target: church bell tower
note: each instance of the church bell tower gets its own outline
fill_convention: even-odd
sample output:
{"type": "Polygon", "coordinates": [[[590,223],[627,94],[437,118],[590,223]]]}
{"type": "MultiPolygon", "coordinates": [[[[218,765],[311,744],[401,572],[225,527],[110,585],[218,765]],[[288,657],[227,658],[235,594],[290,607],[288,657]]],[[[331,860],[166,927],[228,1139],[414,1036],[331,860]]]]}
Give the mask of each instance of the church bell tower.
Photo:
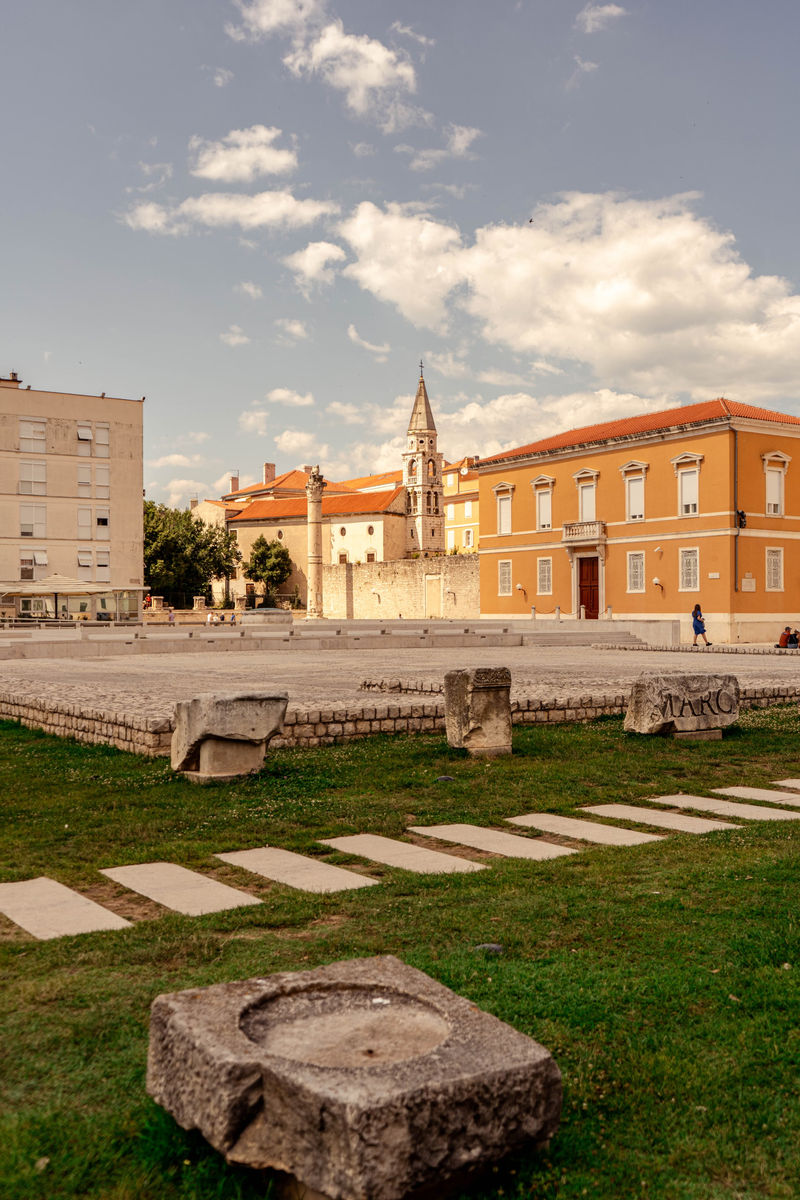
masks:
{"type": "Polygon", "coordinates": [[[408,428],[406,449],[403,455],[403,481],[407,494],[406,555],[438,553],[444,552],[444,528],[442,456],[437,450],[437,434],[423,375],[423,365],[420,361],[420,378],[408,428]]]}

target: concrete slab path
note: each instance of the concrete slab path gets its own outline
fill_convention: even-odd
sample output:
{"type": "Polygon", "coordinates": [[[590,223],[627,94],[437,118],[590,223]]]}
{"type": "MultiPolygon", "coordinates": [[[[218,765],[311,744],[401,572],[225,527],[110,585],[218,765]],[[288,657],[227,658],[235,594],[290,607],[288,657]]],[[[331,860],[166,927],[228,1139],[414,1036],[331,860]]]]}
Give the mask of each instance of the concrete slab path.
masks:
{"type": "Polygon", "coordinates": [[[526,838],[489,828],[463,824],[445,824],[425,827],[419,826],[409,826],[410,831],[425,836],[508,857],[536,860],[550,859],[579,852],[577,850],[546,842],[540,839],[526,838]]]}
{"type": "Polygon", "coordinates": [[[356,889],[376,885],[379,881],[297,853],[274,847],[265,846],[248,850],[214,854],[216,858],[287,886],[313,893],[328,893],[356,889]]]}
{"type": "Polygon", "coordinates": [[[740,799],[761,801],[773,804],[786,805],[792,807],[800,807],[800,796],[791,792],[744,786],[735,786],[731,787],[713,789],[714,793],[740,799]]]}
{"type": "Polygon", "coordinates": [[[38,939],[43,940],[91,932],[123,929],[131,925],[127,920],[60,883],[45,876],[23,881],[0,883],[0,911],[16,924],[38,939]]]}
{"type": "Polygon", "coordinates": [[[383,864],[421,874],[466,873],[485,869],[486,865],[379,835],[362,834],[322,840],[324,844],[341,851],[364,857],[383,864]]]}
{"type": "Polygon", "coordinates": [[[774,786],[784,788],[800,791],[800,779],[796,778],[789,778],[781,780],[774,781],[774,786]]]}
{"type": "Polygon", "coordinates": [[[608,804],[582,807],[582,811],[600,816],[646,824],[656,827],[699,835],[720,830],[740,828],[740,826],[723,821],[698,817],[643,807],[623,804],[608,804]]]}
{"type": "Polygon", "coordinates": [[[800,820],[800,813],[764,806],[746,805],[724,800],[680,793],[672,795],[653,797],[651,802],[665,806],[692,809],[747,820],[800,820]]]}
{"type": "Polygon", "coordinates": [[[510,823],[596,844],[619,846],[628,846],[665,840],[661,836],[583,820],[569,818],[555,814],[533,813],[505,819],[510,823]]]}
{"type": "Polygon", "coordinates": [[[195,916],[261,903],[258,898],[230,887],[206,876],[173,863],[163,862],[154,862],[104,869],[101,873],[116,882],[172,910],[186,915],[195,916]]]}

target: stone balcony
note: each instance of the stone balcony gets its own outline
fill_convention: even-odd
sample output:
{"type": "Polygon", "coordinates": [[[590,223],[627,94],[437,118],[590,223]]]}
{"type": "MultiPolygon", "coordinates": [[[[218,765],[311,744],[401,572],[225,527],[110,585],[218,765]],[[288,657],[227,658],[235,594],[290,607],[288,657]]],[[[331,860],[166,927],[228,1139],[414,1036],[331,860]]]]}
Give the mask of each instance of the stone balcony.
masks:
{"type": "Polygon", "coordinates": [[[564,545],[571,546],[583,544],[603,544],[606,540],[606,527],[604,521],[582,521],[573,523],[564,523],[562,533],[562,541],[564,545]]]}

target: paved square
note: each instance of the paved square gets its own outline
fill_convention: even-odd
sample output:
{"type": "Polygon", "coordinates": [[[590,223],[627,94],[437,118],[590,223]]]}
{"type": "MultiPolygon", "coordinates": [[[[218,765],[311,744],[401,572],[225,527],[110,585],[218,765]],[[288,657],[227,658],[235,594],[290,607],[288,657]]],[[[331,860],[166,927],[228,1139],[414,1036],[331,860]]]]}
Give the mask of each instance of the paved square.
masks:
{"type": "Polygon", "coordinates": [[[570,818],[554,814],[532,813],[506,819],[509,823],[571,838],[604,845],[628,846],[664,840],[660,836],[593,822],[570,818]]]}
{"type": "Polygon", "coordinates": [[[323,843],[341,851],[364,857],[383,864],[422,874],[457,873],[472,872],[485,869],[485,865],[469,860],[377,835],[363,834],[326,839],[323,843]]]}
{"type": "Polygon", "coordinates": [[[169,862],[153,862],[105,869],[101,873],[116,882],[172,910],[186,915],[195,916],[261,903],[260,899],[230,887],[206,876],[169,862]]]}
{"type": "Polygon", "coordinates": [[[283,849],[265,846],[248,850],[215,854],[216,858],[259,875],[294,888],[314,893],[329,893],[372,886],[379,881],[333,865],[283,849]]]}
{"type": "Polygon", "coordinates": [[[411,832],[507,857],[537,860],[550,859],[576,853],[577,850],[531,838],[526,838],[489,828],[463,824],[447,824],[426,827],[418,826],[409,826],[411,832]]]}
{"type": "Polygon", "coordinates": [[[740,826],[722,821],[670,812],[638,806],[632,806],[624,804],[607,804],[594,806],[583,806],[582,811],[605,817],[631,821],[667,829],[699,835],[720,830],[740,828],[740,826]]]}
{"type": "Polygon", "coordinates": [[[38,939],[43,940],[91,932],[129,928],[130,922],[69,888],[45,876],[18,882],[0,883],[0,912],[38,939]]]}

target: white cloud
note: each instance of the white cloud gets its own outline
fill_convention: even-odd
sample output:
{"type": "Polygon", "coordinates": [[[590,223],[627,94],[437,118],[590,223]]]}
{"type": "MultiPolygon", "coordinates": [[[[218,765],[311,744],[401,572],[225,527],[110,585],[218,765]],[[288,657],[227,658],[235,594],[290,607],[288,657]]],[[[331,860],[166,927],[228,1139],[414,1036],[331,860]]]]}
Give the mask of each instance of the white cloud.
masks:
{"type": "Polygon", "coordinates": [[[215,67],[204,65],[203,70],[211,72],[213,85],[220,88],[226,87],[231,82],[234,77],[234,73],[229,69],[222,67],[215,67]]]}
{"type": "Polygon", "coordinates": [[[132,230],[167,235],[185,234],[197,227],[222,228],[236,225],[245,231],[260,228],[299,228],[314,222],[321,217],[338,211],[338,206],[329,202],[295,198],[289,191],[267,191],[252,195],[221,193],[208,193],[187,199],[171,209],[152,202],[143,202],[135,206],[122,219],[132,230]]]}
{"type": "Polygon", "coordinates": [[[294,253],[283,259],[284,264],[294,273],[297,285],[304,294],[308,295],[313,286],[322,286],[333,282],[335,272],[331,264],[339,263],[347,257],[345,251],[338,245],[325,241],[311,242],[303,249],[294,253]]]}
{"type": "Polygon", "coordinates": [[[780,276],[754,275],[736,251],[732,234],[721,232],[691,210],[695,196],[681,195],[659,200],[635,200],[616,195],[571,193],[537,208],[530,224],[481,226],[468,246],[454,227],[430,218],[362,202],[340,228],[356,257],[344,273],[381,301],[393,305],[416,326],[442,332],[454,312],[474,318],[486,342],[532,358],[537,370],[553,373],[569,362],[586,364],[597,379],[616,389],[661,396],[687,393],[700,400],[726,393],[741,400],[796,395],[796,365],[800,357],[800,298],[780,276]]]}
{"type": "Polygon", "coordinates": [[[288,456],[293,455],[312,457],[316,460],[325,458],[329,452],[328,444],[319,445],[313,433],[306,431],[288,429],[283,431],[273,439],[279,452],[288,456]]]}
{"type": "Polygon", "coordinates": [[[483,135],[481,130],[476,128],[452,124],[446,128],[446,143],[445,148],[416,150],[412,147],[404,144],[395,147],[396,152],[410,154],[410,170],[423,171],[431,169],[448,159],[472,159],[476,157],[471,150],[472,143],[479,137],[483,135]]]}
{"type": "Polygon", "coordinates": [[[288,318],[278,318],[273,322],[283,336],[283,341],[295,341],[306,340],[309,336],[308,330],[304,322],[298,319],[288,318]]]}
{"type": "Polygon", "coordinates": [[[359,142],[351,145],[351,150],[356,157],[367,157],[375,154],[375,148],[372,144],[364,142],[359,142]]]}
{"type": "Polygon", "coordinates": [[[239,41],[247,39],[255,41],[276,33],[298,34],[308,26],[320,21],[323,17],[325,10],[324,0],[253,0],[249,3],[244,0],[234,0],[241,15],[242,26],[227,25],[226,31],[233,39],[239,41]]]}
{"type": "Polygon", "coordinates": [[[230,347],[234,347],[250,343],[250,338],[244,332],[240,326],[235,324],[231,324],[228,330],[218,335],[221,341],[230,347]]]}
{"type": "Polygon", "coordinates": [[[174,508],[187,507],[191,498],[195,496],[201,497],[208,492],[208,484],[204,481],[190,479],[176,478],[163,485],[152,485],[154,491],[157,486],[165,495],[165,503],[170,507],[174,508]]]}
{"type": "Polygon", "coordinates": [[[273,145],[283,132],[278,128],[255,125],[249,128],[232,130],[217,142],[207,141],[195,135],[189,140],[189,150],[194,154],[194,163],[190,169],[192,175],[219,182],[249,182],[260,176],[272,174],[285,174],[297,169],[297,156],[294,150],[273,145]]]}
{"type": "Polygon", "coordinates": [[[386,362],[388,354],[391,350],[390,344],[386,343],[379,345],[373,344],[365,340],[359,335],[355,325],[351,323],[347,329],[348,338],[356,345],[367,350],[376,356],[376,361],[381,362],[386,362]]]}
{"type": "Polygon", "coordinates": [[[266,411],[262,409],[254,409],[242,412],[238,419],[239,428],[245,433],[254,434],[258,436],[267,436],[268,426],[270,414],[266,411]]]}
{"type": "Polygon", "coordinates": [[[590,2],[585,7],[575,18],[574,27],[584,33],[591,34],[603,30],[611,22],[627,13],[626,9],[614,3],[598,4],[590,2]]]}
{"type": "Polygon", "coordinates": [[[325,411],[340,420],[346,424],[360,424],[363,419],[361,411],[355,404],[334,401],[327,405],[325,411]]]}
{"type": "Polygon", "coordinates": [[[209,432],[199,431],[192,431],[194,432],[189,432],[182,436],[181,441],[187,441],[194,444],[201,444],[209,440],[210,436],[209,432]]]}
{"type": "Polygon", "coordinates": [[[149,465],[154,468],[158,469],[166,466],[183,467],[202,464],[205,461],[202,455],[195,455],[189,456],[178,453],[172,453],[153,460],[149,460],[149,465]]]}
{"type": "Polygon", "coordinates": [[[298,407],[310,407],[314,405],[315,401],[312,393],[301,394],[291,389],[279,387],[273,389],[267,394],[266,399],[271,402],[298,407]]]}
{"type": "Polygon", "coordinates": [[[235,285],[234,290],[254,300],[263,298],[263,288],[258,284],[251,281],[243,281],[235,285]]]}
{"type": "Polygon", "coordinates": [[[137,164],[148,182],[142,185],[127,187],[126,192],[131,193],[146,194],[156,190],[164,185],[173,176],[173,165],[167,162],[149,163],[141,161],[137,164]]]}
{"type": "Polygon", "coordinates": [[[45,350],[43,353],[43,358],[46,364],[49,362],[52,355],[52,350],[45,350]]]}
{"type": "Polygon", "coordinates": [[[583,75],[594,72],[598,69],[598,64],[594,62],[582,59],[578,54],[573,56],[576,67],[574,71],[567,81],[565,86],[569,90],[575,88],[583,75]]]}
{"type": "Polygon", "coordinates": [[[409,26],[402,24],[398,21],[394,21],[390,27],[390,31],[409,38],[415,41],[419,44],[425,47],[436,45],[435,39],[418,33],[409,26]]]}

